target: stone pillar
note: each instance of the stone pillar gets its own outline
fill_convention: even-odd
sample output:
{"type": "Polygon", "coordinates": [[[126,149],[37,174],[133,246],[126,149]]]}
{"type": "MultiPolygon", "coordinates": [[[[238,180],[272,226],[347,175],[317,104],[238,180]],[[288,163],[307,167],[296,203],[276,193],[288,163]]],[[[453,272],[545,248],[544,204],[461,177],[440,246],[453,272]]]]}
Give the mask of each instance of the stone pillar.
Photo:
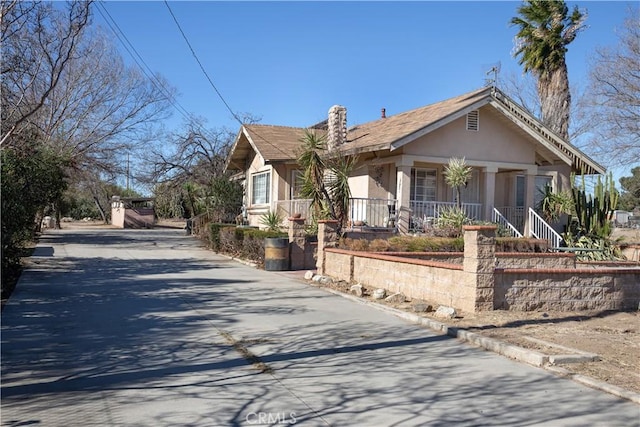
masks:
{"type": "Polygon", "coordinates": [[[305,218],[288,218],[289,222],[289,230],[290,256],[290,266],[291,270],[300,270],[305,269],[305,247],[306,243],[305,222],[305,218]]]}
{"type": "Polygon", "coordinates": [[[396,181],[397,189],[396,193],[398,202],[397,211],[397,225],[398,231],[402,234],[408,233],[411,213],[410,204],[411,172],[411,166],[397,166],[397,177],[396,181]]]}
{"type": "Polygon", "coordinates": [[[318,220],[318,237],[317,260],[316,266],[318,275],[324,275],[325,269],[325,256],[324,249],[328,247],[335,247],[338,239],[337,231],[338,227],[338,221],[334,220],[318,220]]]}
{"type": "Polygon", "coordinates": [[[495,206],[495,183],[497,168],[493,167],[487,167],[484,169],[485,177],[484,206],[484,221],[491,221],[493,216],[493,209],[495,206]]]}
{"type": "Polygon", "coordinates": [[[463,226],[464,236],[464,253],[463,270],[469,274],[468,279],[468,284],[475,290],[470,293],[475,294],[475,302],[474,307],[475,311],[485,311],[494,309],[494,292],[495,278],[494,274],[495,266],[495,237],[497,226],[493,225],[470,225],[468,226],[463,226]]]}

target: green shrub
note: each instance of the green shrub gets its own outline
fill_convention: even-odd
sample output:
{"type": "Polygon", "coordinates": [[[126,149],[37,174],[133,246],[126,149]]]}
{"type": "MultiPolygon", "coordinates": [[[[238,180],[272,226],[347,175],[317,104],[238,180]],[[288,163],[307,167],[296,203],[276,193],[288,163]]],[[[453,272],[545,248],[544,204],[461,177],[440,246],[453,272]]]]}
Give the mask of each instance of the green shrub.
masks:
{"type": "Polygon", "coordinates": [[[219,252],[220,250],[220,232],[223,227],[228,227],[228,224],[211,223],[209,226],[210,233],[209,234],[209,245],[214,251],[219,252]]]}
{"type": "Polygon", "coordinates": [[[496,237],[496,252],[519,252],[530,253],[535,252],[539,253],[548,251],[549,247],[549,242],[545,240],[541,239],[506,237],[496,237]]]}
{"type": "Polygon", "coordinates": [[[265,226],[266,226],[268,231],[279,231],[282,224],[283,218],[279,212],[275,211],[270,211],[260,216],[260,223],[265,226]]]}
{"type": "Polygon", "coordinates": [[[453,237],[459,237],[462,233],[462,229],[463,225],[470,224],[471,220],[467,217],[465,212],[462,208],[458,207],[448,207],[443,209],[439,212],[439,216],[437,222],[438,227],[455,231],[458,233],[453,237]]]}
{"type": "Polygon", "coordinates": [[[218,252],[262,263],[264,256],[264,239],[275,237],[288,237],[287,233],[275,231],[261,230],[254,228],[238,227],[226,224],[210,224],[211,233],[211,247],[218,252]]]}

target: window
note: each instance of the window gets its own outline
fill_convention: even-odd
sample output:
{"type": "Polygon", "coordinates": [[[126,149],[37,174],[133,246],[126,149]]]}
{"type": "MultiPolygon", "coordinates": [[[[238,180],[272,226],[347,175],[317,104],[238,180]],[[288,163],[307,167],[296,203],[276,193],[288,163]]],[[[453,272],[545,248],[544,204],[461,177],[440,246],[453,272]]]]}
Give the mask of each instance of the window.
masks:
{"type": "Polygon", "coordinates": [[[261,204],[267,204],[271,201],[269,199],[270,189],[270,172],[263,172],[252,175],[252,205],[261,204]]]}
{"type": "Polygon", "coordinates": [[[479,129],[479,111],[477,110],[472,110],[474,111],[469,112],[466,117],[466,129],[469,131],[478,131],[479,129]]]}
{"type": "Polygon", "coordinates": [[[290,196],[290,200],[300,199],[300,193],[302,186],[303,172],[300,170],[292,170],[291,173],[290,196]]]}
{"type": "Polygon", "coordinates": [[[516,178],[516,196],[515,194],[516,202],[516,206],[519,207],[524,207],[525,205],[525,176],[523,175],[518,175],[516,178]]]}
{"type": "MultiPolygon", "coordinates": [[[[533,198],[534,205],[532,206],[535,210],[541,202],[544,196],[545,185],[552,186],[553,178],[550,176],[535,176],[535,188],[533,198]]],[[[524,175],[518,175],[516,178],[516,207],[525,207],[526,181],[524,175]]]]}
{"type": "Polygon", "coordinates": [[[533,207],[537,209],[540,205],[545,194],[545,187],[548,186],[552,187],[553,178],[550,176],[535,176],[535,185],[536,189],[534,195],[534,205],[533,207]]]}
{"type": "Polygon", "coordinates": [[[426,169],[412,168],[411,173],[410,199],[414,201],[436,201],[436,169],[426,169]]]}

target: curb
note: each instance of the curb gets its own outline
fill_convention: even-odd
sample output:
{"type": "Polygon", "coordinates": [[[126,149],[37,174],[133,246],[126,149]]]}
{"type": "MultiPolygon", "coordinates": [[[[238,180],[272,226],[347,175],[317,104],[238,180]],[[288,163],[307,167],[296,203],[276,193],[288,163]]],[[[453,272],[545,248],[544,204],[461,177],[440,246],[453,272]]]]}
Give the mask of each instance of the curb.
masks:
{"type": "Polygon", "coordinates": [[[558,376],[569,379],[597,390],[605,392],[640,405],[640,394],[585,376],[571,373],[566,369],[552,365],[552,362],[562,362],[559,356],[550,356],[478,334],[461,328],[451,327],[441,322],[426,318],[401,310],[389,307],[332,289],[317,285],[305,280],[307,284],[358,303],[369,306],[378,310],[387,312],[395,316],[413,323],[427,327],[435,331],[464,342],[468,342],[486,350],[491,351],[514,360],[542,368],[558,376]]]}

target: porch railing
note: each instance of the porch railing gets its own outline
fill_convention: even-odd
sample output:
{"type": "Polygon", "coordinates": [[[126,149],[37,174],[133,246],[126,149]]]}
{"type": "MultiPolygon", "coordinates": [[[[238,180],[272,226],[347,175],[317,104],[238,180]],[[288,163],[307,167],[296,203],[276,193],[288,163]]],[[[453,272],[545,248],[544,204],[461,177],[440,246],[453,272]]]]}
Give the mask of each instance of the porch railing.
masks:
{"type": "Polygon", "coordinates": [[[524,234],[525,207],[505,206],[501,207],[494,207],[494,209],[498,210],[501,215],[522,235],[524,234]]]}
{"type": "MultiPolygon", "coordinates": [[[[458,206],[456,202],[430,201],[422,201],[410,200],[411,217],[409,229],[422,231],[425,227],[429,227],[435,224],[442,211],[458,206]]],[[[482,217],[482,204],[478,203],[462,203],[462,209],[467,217],[474,220],[480,220],[482,217]]]]}
{"type": "Polygon", "coordinates": [[[393,199],[365,198],[350,198],[349,203],[349,219],[351,226],[365,225],[370,227],[383,228],[394,228],[397,224],[396,211],[397,213],[397,200],[393,199]]]}
{"type": "Polygon", "coordinates": [[[285,222],[290,217],[296,213],[300,213],[303,218],[310,219],[310,211],[311,199],[296,199],[292,200],[282,200],[276,202],[276,207],[277,211],[283,218],[285,222]]]}
{"type": "Polygon", "coordinates": [[[523,237],[522,233],[517,229],[503,216],[501,212],[494,207],[493,210],[493,215],[492,222],[496,223],[512,237],[523,237]]]}
{"type": "Polygon", "coordinates": [[[529,208],[529,233],[535,238],[547,240],[551,245],[551,247],[556,248],[561,246],[562,237],[531,208],[529,208]]]}

